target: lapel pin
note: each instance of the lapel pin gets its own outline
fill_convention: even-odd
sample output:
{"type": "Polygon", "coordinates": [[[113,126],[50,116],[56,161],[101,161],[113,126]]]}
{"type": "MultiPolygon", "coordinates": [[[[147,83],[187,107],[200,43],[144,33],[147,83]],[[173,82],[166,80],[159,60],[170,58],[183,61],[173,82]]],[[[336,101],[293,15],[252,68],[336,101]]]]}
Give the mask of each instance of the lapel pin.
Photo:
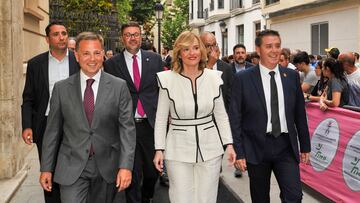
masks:
{"type": "Polygon", "coordinates": [[[287,74],[285,73],[282,74],[284,75],[282,76],[287,77],[287,74]]]}
{"type": "Polygon", "coordinates": [[[149,62],[149,58],[146,58],[146,61],[149,62]]]}

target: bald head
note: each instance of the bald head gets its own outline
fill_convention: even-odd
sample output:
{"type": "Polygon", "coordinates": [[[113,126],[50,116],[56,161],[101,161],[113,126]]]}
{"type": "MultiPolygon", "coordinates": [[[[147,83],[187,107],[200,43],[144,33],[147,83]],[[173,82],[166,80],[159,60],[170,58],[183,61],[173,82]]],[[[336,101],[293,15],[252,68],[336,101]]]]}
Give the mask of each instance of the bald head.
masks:
{"type": "Polygon", "coordinates": [[[346,53],[342,53],[338,56],[338,60],[342,62],[344,70],[345,70],[347,74],[350,74],[356,70],[355,61],[355,57],[353,53],[352,52],[348,52],[346,53]]]}

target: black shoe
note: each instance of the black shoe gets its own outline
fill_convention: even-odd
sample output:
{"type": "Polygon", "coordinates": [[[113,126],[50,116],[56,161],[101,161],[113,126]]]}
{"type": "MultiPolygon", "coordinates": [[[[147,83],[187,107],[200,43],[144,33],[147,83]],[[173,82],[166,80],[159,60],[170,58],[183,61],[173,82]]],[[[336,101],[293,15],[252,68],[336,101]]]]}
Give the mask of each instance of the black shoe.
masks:
{"type": "Polygon", "coordinates": [[[153,199],[151,198],[143,198],[142,201],[142,203],[153,203],[153,199]]]}
{"type": "Polygon", "coordinates": [[[234,176],[237,178],[241,178],[242,177],[242,173],[240,169],[236,169],[234,172],[234,176]]]}
{"type": "Polygon", "coordinates": [[[165,173],[161,176],[160,177],[160,185],[167,187],[169,187],[169,181],[168,177],[166,173],[165,173]]]}

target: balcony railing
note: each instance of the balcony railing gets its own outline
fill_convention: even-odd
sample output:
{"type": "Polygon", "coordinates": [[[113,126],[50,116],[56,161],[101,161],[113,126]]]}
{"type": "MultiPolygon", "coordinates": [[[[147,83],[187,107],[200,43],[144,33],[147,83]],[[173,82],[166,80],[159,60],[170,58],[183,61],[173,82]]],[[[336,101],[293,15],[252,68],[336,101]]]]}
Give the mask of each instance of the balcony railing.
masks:
{"type": "Polygon", "coordinates": [[[255,4],[256,4],[260,2],[260,0],[253,0],[252,3],[255,4]]]}
{"type": "Polygon", "coordinates": [[[231,0],[231,10],[238,8],[242,8],[243,7],[243,3],[242,0],[231,0]]]}

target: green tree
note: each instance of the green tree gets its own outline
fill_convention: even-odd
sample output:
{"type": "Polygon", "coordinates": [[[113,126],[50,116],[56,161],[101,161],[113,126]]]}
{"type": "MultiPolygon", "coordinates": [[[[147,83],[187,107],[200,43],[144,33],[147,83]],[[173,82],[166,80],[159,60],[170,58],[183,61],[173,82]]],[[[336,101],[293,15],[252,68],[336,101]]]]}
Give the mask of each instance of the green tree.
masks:
{"type": "Polygon", "coordinates": [[[155,3],[158,1],[154,0],[132,0],[131,4],[132,8],[132,9],[129,14],[131,19],[132,20],[137,22],[142,25],[148,23],[148,22],[153,20],[154,16],[154,9],[155,3]]]}
{"type": "Polygon", "coordinates": [[[116,5],[118,13],[118,20],[120,24],[123,24],[129,21],[130,19],[130,18],[129,14],[132,9],[132,8],[130,0],[117,0],[116,3],[117,3],[116,5]]]}
{"type": "Polygon", "coordinates": [[[188,20],[189,18],[189,8],[188,1],[182,0],[174,0],[174,5],[171,9],[165,8],[165,13],[163,22],[162,27],[162,36],[161,40],[163,44],[171,49],[172,49],[174,43],[179,34],[184,31],[190,29],[188,20]]]}

